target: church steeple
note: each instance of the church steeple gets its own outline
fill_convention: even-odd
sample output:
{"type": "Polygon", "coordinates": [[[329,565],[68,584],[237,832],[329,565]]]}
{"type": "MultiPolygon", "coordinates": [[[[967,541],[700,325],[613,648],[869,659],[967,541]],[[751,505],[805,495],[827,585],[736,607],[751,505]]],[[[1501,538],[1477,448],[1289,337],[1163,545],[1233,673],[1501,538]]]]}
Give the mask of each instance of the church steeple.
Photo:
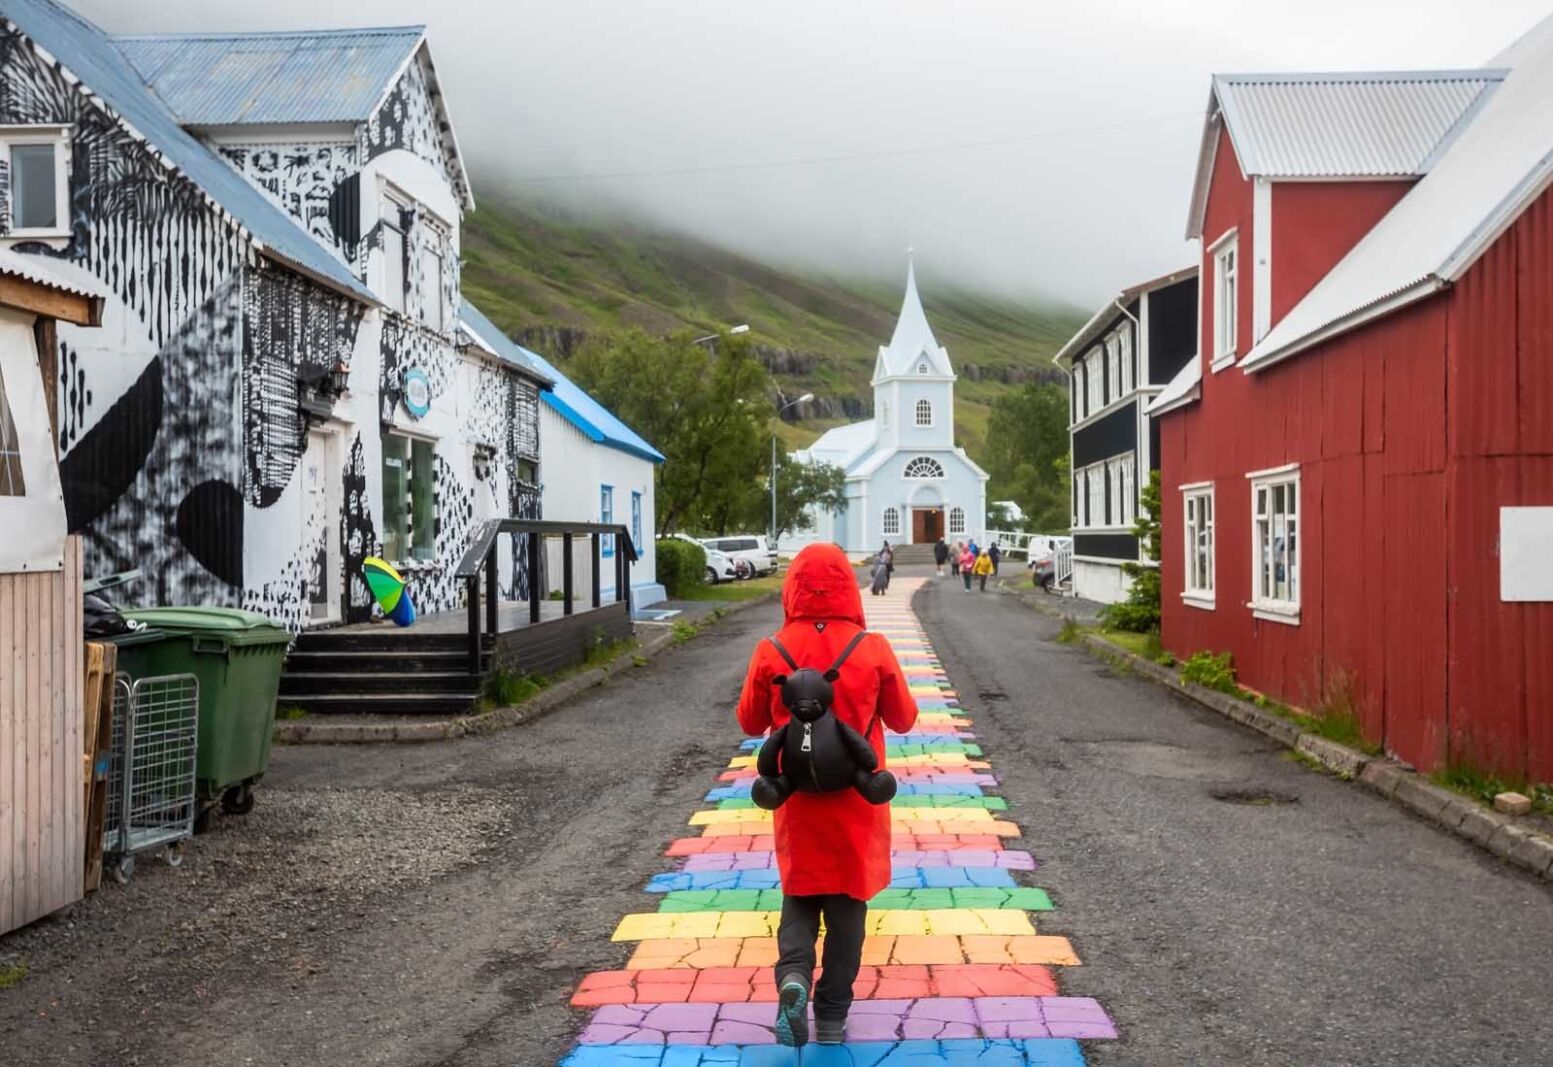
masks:
{"type": "Polygon", "coordinates": [[[933,376],[954,377],[946,350],[938,344],[922,305],[915,276],[913,251],[908,250],[908,271],[902,305],[890,342],[880,349],[874,378],[875,384],[885,378],[917,373],[923,361],[927,361],[927,372],[933,376]]]}

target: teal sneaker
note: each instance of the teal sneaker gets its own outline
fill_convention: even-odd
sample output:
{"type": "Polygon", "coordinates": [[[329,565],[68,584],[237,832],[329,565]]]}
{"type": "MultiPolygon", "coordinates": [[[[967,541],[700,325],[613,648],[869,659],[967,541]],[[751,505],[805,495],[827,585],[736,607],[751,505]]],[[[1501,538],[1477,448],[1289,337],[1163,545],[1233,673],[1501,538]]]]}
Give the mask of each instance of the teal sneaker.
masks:
{"type": "Polygon", "coordinates": [[[801,1047],[808,1042],[808,1024],[807,1011],[809,996],[809,982],[801,976],[794,974],[784,978],[779,987],[779,997],[775,1031],[779,1044],[788,1047],[801,1047]]]}

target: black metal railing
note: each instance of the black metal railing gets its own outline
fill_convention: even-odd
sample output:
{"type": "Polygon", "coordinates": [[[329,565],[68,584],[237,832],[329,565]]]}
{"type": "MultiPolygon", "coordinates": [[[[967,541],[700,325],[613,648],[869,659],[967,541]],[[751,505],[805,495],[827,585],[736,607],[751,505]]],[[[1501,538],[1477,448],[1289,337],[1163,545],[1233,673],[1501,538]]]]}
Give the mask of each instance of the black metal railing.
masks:
{"type": "Polygon", "coordinates": [[[486,521],[480,526],[454,575],[465,582],[469,643],[469,666],[471,673],[482,673],[483,633],[498,634],[498,591],[497,541],[502,534],[514,536],[527,556],[529,623],[541,622],[541,605],[546,598],[545,583],[542,579],[541,557],[546,541],[558,537],[563,543],[562,592],[563,615],[574,614],[574,538],[588,537],[591,545],[591,607],[601,607],[601,578],[602,538],[614,538],[615,601],[628,601],[630,565],[640,558],[625,525],[504,518],[486,521]],[[484,576],[484,633],[482,629],[482,572],[484,576]]]}

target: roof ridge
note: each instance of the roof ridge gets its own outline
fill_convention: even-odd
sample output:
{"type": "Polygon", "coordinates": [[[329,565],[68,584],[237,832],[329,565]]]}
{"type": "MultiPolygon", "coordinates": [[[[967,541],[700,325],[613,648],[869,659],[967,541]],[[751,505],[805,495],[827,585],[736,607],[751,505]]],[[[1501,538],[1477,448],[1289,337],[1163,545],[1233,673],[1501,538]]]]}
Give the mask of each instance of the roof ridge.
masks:
{"type": "Polygon", "coordinates": [[[106,34],[112,41],[163,41],[256,39],[269,38],[377,35],[388,36],[414,33],[418,35],[426,32],[425,24],[406,24],[399,26],[335,27],[318,29],[221,32],[217,31],[181,32],[171,31],[128,34],[106,34]]]}
{"type": "Polygon", "coordinates": [[[1232,84],[1259,83],[1285,83],[1336,84],[1362,82],[1471,80],[1502,81],[1509,71],[1506,67],[1470,67],[1410,70],[1330,71],[1292,71],[1215,73],[1212,79],[1232,84]]]}

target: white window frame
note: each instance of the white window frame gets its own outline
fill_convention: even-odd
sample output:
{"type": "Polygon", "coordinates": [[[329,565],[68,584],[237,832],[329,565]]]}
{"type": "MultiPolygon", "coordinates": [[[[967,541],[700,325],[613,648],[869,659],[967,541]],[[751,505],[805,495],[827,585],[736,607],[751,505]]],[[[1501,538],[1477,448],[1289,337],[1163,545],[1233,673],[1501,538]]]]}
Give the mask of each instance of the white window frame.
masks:
{"type": "Polygon", "coordinates": [[[7,239],[32,239],[68,237],[70,233],[69,186],[70,140],[71,127],[64,125],[18,125],[14,126],[0,126],[0,150],[7,165],[10,182],[7,203],[8,213],[14,210],[15,174],[9,173],[11,148],[15,146],[34,145],[54,146],[55,184],[55,225],[51,227],[37,227],[23,228],[15,225],[9,216],[5,221],[9,227],[3,236],[7,239]]]}
{"type": "Polygon", "coordinates": [[[1106,490],[1105,477],[1105,463],[1098,463],[1085,468],[1086,484],[1086,499],[1085,528],[1096,529],[1105,527],[1106,490]]]}
{"type": "Polygon", "coordinates": [[[1121,458],[1114,458],[1106,462],[1107,486],[1109,506],[1108,511],[1108,525],[1113,526],[1126,526],[1126,504],[1123,492],[1122,468],[1125,461],[1121,458]]]}
{"type": "Polygon", "coordinates": [[[902,469],[902,478],[915,481],[924,480],[935,480],[947,477],[947,473],[942,463],[933,457],[918,455],[912,457],[902,469]],[[935,473],[921,474],[910,473],[911,468],[919,462],[931,466],[935,473]]]}
{"type": "Polygon", "coordinates": [[[382,269],[381,296],[389,310],[401,315],[407,314],[409,278],[408,234],[402,222],[403,214],[411,209],[409,201],[396,191],[386,187],[381,192],[379,203],[379,225],[385,230],[392,230],[399,235],[399,262],[397,270],[398,284],[394,284],[394,273],[391,269],[386,236],[382,244],[382,269]]]}
{"type": "Polygon", "coordinates": [[[1121,370],[1121,396],[1125,397],[1131,394],[1136,386],[1133,362],[1132,335],[1130,324],[1124,324],[1118,334],[1118,340],[1121,370]]]}
{"type": "Polygon", "coordinates": [[[1137,460],[1135,453],[1128,453],[1118,461],[1118,467],[1121,483],[1122,511],[1123,525],[1131,527],[1137,522],[1137,492],[1134,474],[1137,460]]]}
{"type": "Polygon", "coordinates": [[[423,241],[417,252],[422,275],[422,306],[421,310],[423,324],[440,333],[446,332],[448,323],[447,309],[443,285],[443,273],[446,268],[447,236],[439,227],[427,224],[423,241]],[[428,267],[434,264],[435,277],[428,277],[428,267]]]}
{"type": "Polygon", "coordinates": [[[1286,466],[1248,473],[1246,477],[1250,481],[1251,535],[1251,581],[1252,598],[1248,605],[1256,618],[1292,625],[1299,624],[1301,568],[1300,558],[1303,535],[1300,496],[1300,473],[1297,463],[1286,466]],[[1282,528],[1284,547],[1270,549],[1274,568],[1281,561],[1284,568],[1289,596],[1280,598],[1268,586],[1276,586],[1276,572],[1263,567],[1264,551],[1270,547],[1275,531],[1282,528]],[[1271,507],[1273,491],[1282,487],[1286,494],[1292,491],[1293,506],[1284,510],[1281,521],[1271,507]],[[1264,516],[1262,509],[1264,494],[1269,509],[1264,516]],[[1265,586],[1262,579],[1272,574],[1265,586]]]}
{"type": "Polygon", "coordinates": [[[1082,361],[1075,361],[1071,375],[1072,416],[1071,423],[1076,425],[1086,417],[1085,402],[1086,398],[1083,383],[1082,361]]]}
{"type": "Polygon", "coordinates": [[[1212,610],[1216,603],[1216,540],[1214,531],[1216,506],[1213,482],[1202,482],[1180,486],[1183,502],[1184,559],[1182,601],[1191,606],[1212,610]],[[1199,559],[1197,551],[1200,540],[1205,540],[1206,560],[1202,568],[1198,567],[1199,559]]]}
{"type": "Polygon", "coordinates": [[[892,505],[884,508],[881,514],[881,529],[884,536],[900,536],[901,522],[900,510],[892,505]]]}
{"type": "Polygon", "coordinates": [[[1087,491],[1085,479],[1087,473],[1082,468],[1073,473],[1072,504],[1072,516],[1070,526],[1075,529],[1085,528],[1086,523],[1083,509],[1087,491]]]}
{"type": "Polygon", "coordinates": [[[964,507],[954,506],[949,509],[948,520],[948,532],[952,535],[964,535],[966,531],[966,513],[964,507]]]}
{"type": "Polygon", "coordinates": [[[1209,248],[1213,259],[1213,341],[1211,369],[1216,372],[1233,365],[1237,357],[1240,266],[1238,251],[1238,231],[1232,228],[1209,248]]]}
{"type": "Polygon", "coordinates": [[[934,424],[934,406],[930,400],[925,398],[915,401],[915,426],[919,428],[931,428],[934,424]]]}
{"type": "Polygon", "coordinates": [[[1104,384],[1100,348],[1095,348],[1084,357],[1087,401],[1085,418],[1097,413],[1105,407],[1104,384]]]}
{"type": "Polygon", "coordinates": [[[917,375],[928,375],[930,372],[930,368],[928,362],[924,359],[919,362],[917,366],[917,375]]]}
{"type": "Polygon", "coordinates": [[[1105,341],[1106,363],[1106,392],[1109,403],[1119,400],[1123,394],[1121,390],[1120,355],[1120,343],[1118,338],[1114,335],[1105,341]]]}

